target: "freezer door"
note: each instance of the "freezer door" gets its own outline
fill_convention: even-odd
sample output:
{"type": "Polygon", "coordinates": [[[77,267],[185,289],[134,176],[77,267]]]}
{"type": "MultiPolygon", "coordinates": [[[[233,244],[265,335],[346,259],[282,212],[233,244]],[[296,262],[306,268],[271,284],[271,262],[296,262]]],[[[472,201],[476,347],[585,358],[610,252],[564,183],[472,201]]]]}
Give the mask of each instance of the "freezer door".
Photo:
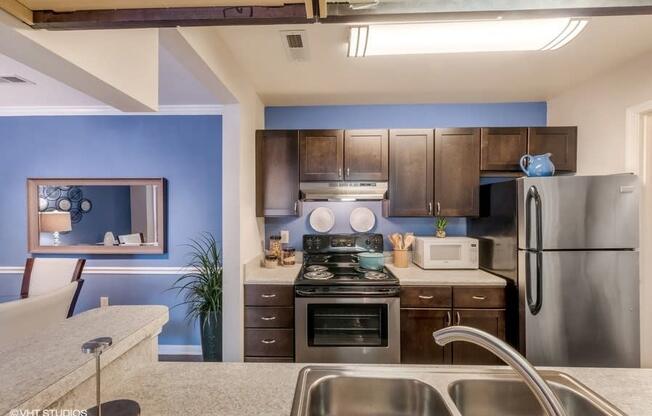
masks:
{"type": "Polygon", "coordinates": [[[519,251],[519,295],[521,350],[534,365],[555,366],[638,367],[640,363],[638,251],[577,251],[543,252],[519,251]],[[529,285],[531,292],[531,298],[529,303],[526,294],[529,285]],[[530,274],[526,274],[528,261],[530,274]],[[540,291],[535,290],[540,281],[540,291]],[[539,256],[540,266],[535,265],[539,256]]]}
{"type": "Polygon", "coordinates": [[[639,191],[638,176],[629,174],[602,176],[566,176],[542,178],[526,178],[518,179],[518,240],[520,249],[543,250],[588,249],[632,249],[638,247],[639,235],[639,191]],[[537,226],[537,215],[540,215],[539,229],[537,226]],[[541,243],[537,246],[537,238],[541,243]]]}

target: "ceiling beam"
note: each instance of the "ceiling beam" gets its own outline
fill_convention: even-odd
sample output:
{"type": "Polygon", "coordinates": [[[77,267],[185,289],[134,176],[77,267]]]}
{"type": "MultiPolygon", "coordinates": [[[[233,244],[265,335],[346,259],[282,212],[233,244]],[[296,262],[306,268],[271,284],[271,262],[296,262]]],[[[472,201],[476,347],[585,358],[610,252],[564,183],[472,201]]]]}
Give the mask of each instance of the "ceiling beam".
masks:
{"type": "Polygon", "coordinates": [[[67,12],[43,11],[34,11],[34,22],[32,27],[36,29],[63,30],[136,28],[156,28],[186,26],[256,25],[279,24],[297,24],[314,22],[315,18],[308,18],[306,4],[300,3],[275,7],[253,6],[231,7],[200,7],[166,8],[123,9],[109,10],[94,10],[67,12]]]}
{"type": "Polygon", "coordinates": [[[25,23],[29,25],[33,25],[33,12],[22,4],[15,0],[0,0],[0,10],[3,10],[8,13],[25,23]]]}

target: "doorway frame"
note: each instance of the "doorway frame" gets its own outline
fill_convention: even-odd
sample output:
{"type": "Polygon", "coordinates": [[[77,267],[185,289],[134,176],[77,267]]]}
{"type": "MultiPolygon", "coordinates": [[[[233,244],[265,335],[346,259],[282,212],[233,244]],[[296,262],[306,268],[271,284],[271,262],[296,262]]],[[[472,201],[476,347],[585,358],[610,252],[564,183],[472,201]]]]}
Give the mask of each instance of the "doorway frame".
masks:
{"type": "Polygon", "coordinates": [[[639,271],[640,307],[641,367],[652,368],[652,305],[644,300],[652,298],[652,278],[649,277],[652,272],[652,218],[645,213],[652,211],[652,202],[648,203],[648,199],[652,200],[651,196],[652,190],[652,155],[648,155],[652,150],[652,100],[630,107],[626,111],[625,164],[626,170],[639,176],[641,183],[641,192],[639,216],[640,225],[639,240],[639,271]]]}

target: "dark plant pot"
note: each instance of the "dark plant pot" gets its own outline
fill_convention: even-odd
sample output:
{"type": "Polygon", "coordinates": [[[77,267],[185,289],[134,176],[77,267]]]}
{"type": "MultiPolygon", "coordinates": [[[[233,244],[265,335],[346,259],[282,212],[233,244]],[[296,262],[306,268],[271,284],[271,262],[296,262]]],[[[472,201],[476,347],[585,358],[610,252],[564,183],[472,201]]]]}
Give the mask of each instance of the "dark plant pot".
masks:
{"type": "Polygon", "coordinates": [[[218,362],[222,361],[222,317],[220,312],[213,312],[200,317],[200,322],[201,338],[203,361],[209,361],[218,362]]]}

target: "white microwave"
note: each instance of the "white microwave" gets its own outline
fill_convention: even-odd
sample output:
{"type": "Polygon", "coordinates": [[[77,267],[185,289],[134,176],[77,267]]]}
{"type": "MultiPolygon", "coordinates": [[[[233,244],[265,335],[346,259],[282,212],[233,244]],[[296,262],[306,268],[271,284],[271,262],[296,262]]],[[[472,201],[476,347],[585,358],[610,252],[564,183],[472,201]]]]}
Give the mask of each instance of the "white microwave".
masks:
{"type": "Polygon", "coordinates": [[[473,238],[463,237],[448,237],[444,238],[430,237],[416,237],[413,258],[415,264],[424,269],[478,269],[478,240],[473,238]]]}

